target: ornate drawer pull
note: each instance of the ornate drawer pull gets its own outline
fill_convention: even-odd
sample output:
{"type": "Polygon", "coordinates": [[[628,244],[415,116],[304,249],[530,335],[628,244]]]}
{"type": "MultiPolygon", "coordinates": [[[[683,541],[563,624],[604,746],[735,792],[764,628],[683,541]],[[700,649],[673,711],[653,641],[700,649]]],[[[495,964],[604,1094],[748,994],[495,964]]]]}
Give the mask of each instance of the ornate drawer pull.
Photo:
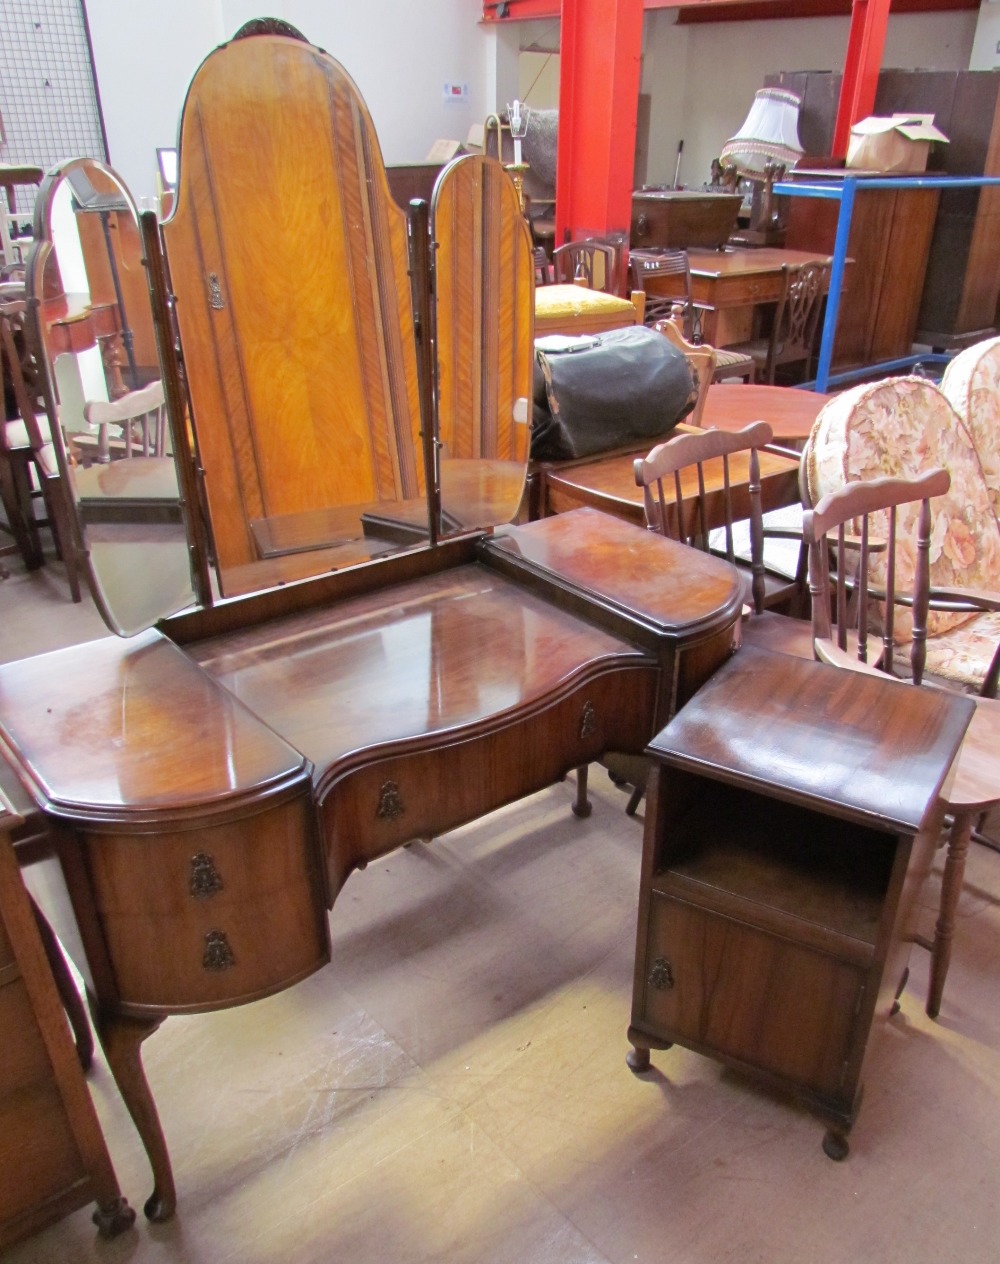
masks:
{"type": "Polygon", "coordinates": [[[225,306],[225,302],[222,291],[221,284],[218,274],[211,272],[208,276],[209,299],[211,307],[216,310],[222,310],[225,306]]]}
{"type": "Polygon", "coordinates": [[[205,853],[198,853],[191,858],[191,869],[189,883],[189,892],[195,899],[208,899],[224,889],[224,883],[214,863],[213,857],[205,853]]]}
{"type": "Polygon", "coordinates": [[[597,730],[596,710],[592,701],[586,701],[583,707],[579,735],[581,739],[585,739],[595,734],[597,730]]]}
{"type": "Polygon", "coordinates": [[[212,972],[220,972],[236,966],[236,960],[226,935],[223,931],[214,930],[206,933],[205,938],[205,950],[202,963],[205,970],[212,972]]]}
{"type": "Polygon", "coordinates": [[[657,957],[654,962],[648,978],[649,984],[658,990],[667,990],[673,987],[675,982],[671,965],[668,959],[664,957],[657,957]]]}
{"type": "Polygon", "coordinates": [[[396,781],[387,780],[380,789],[379,800],[376,810],[376,819],[387,820],[394,820],[403,815],[406,810],[396,781]]]}

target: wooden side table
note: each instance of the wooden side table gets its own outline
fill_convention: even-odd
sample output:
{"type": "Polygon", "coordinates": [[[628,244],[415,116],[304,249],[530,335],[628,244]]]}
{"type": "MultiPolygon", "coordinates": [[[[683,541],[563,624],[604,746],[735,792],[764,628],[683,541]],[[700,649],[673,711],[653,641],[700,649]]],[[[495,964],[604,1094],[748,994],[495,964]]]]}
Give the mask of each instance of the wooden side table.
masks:
{"type": "Polygon", "coordinates": [[[938,792],[971,716],[973,703],[957,695],[925,691],[747,647],[738,651],[654,740],[644,841],[629,1061],[633,1071],[648,1069],[650,1049],[680,1043],[794,1093],[830,1123],[822,1145],[832,1159],[847,1157],[848,1135],[859,1105],[863,1066],[905,983],[917,894],[929,869],[940,825],[938,792]]]}
{"type": "Polygon", "coordinates": [[[21,822],[0,790],[0,1031],[0,1172],[0,1250],[92,1200],[98,1202],[94,1218],[102,1237],[113,1237],[131,1226],[136,1216],[121,1193],[68,1028],[10,840],[10,832],[21,822]]]}

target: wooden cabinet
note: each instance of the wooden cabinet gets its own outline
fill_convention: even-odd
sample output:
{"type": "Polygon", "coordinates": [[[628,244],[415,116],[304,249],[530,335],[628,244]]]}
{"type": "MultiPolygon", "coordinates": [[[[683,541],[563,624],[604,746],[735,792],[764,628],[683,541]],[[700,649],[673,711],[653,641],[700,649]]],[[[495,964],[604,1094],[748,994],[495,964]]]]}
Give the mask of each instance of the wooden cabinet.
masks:
{"type": "Polygon", "coordinates": [[[929,867],[935,836],[937,792],[971,714],[967,699],[934,694],[816,664],[743,648],[654,740],[644,845],[629,1061],[635,1071],[649,1067],[649,1050],[679,1043],[748,1071],[800,1097],[831,1123],[823,1148],[833,1158],[845,1157],[872,1034],[890,1015],[904,979],[917,894],[929,867]]]}
{"type": "MultiPolygon", "coordinates": [[[[915,313],[915,340],[935,346],[963,345],[988,336],[996,324],[1000,282],[1000,252],[995,248],[1000,224],[1000,188],[943,190],[938,201],[914,307],[907,296],[906,311],[915,313]]],[[[927,169],[935,175],[966,176],[1000,174],[1000,71],[934,71],[885,69],[879,73],[874,110],[877,115],[915,111],[934,114],[936,124],[949,138],[949,143],[932,145],[927,169]]],[[[820,157],[830,153],[842,75],[831,72],[784,72],[765,77],[765,85],[785,87],[802,97],[798,134],[807,156],[820,157]]],[[[903,264],[903,288],[911,286],[918,242],[904,243],[891,268],[885,270],[874,242],[859,255],[858,248],[868,243],[855,224],[848,253],[858,261],[859,278],[871,274],[865,260],[873,260],[873,270],[895,289],[901,286],[897,265],[903,264]]],[[[870,298],[858,291],[856,312],[863,316],[870,298]]],[[[835,361],[848,358],[849,348],[838,341],[835,361]]],[[[875,212],[860,205],[855,215],[875,212]]],[[[904,305],[902,295],[893,300],[901,311],[904,305]]],[[[805,214],[795,206],[796,219],[805,214]]]]}
{"type": "Polygon", "coordinates": [[[8,834],[18,820],[0,791],[0,1077],[0,1249],[93,1200],[99,1205],[93,1217],[103,1237],[112,1237],[132,1225],[135,1215],[121,1194],[60,1004],[8,834]]]}

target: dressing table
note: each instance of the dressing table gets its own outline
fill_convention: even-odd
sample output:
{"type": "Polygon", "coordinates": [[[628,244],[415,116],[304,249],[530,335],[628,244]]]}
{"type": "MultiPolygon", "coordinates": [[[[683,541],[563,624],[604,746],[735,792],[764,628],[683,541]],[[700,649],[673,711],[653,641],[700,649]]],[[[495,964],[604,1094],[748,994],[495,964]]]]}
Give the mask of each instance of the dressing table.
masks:
{"type": "MultiPolygon", "coordinates": [[[[442,172],[430,204],[394,205],[367,107],[343,68],[285,24],[260,20],[208,56],[192,80],[181,119],[177,200],[169,221],[140,217],[154,328],[171,424],[178,512],[155,541],[141,503],[96,523],[80,512],[79,543],[114,637],[0,667],[0,748],[49,825],[50,849],[24,876],[84,977],[99,1038],[149,1155],[155,1183],[145,1214],[165,1220],[176,1206],[170,1155],[139,1051],[167,1015],[241,1005],[290,986],[329,961],[328,914],[349,875],[400,844],[442,833],[555,782],[610,749],[637,752],[730,654],[743,589],[729,565],[591,509],[513,527],[525,485],[532,350],[533,261],[514,186],[494,159],[461,157],[442,172]],[[272,257],[274,188],[298,260],[294,285],[272,257]]],[[[41,283],[56,240],[42,244],[30,279],[39,342],[46,345],[41,283]]]]}

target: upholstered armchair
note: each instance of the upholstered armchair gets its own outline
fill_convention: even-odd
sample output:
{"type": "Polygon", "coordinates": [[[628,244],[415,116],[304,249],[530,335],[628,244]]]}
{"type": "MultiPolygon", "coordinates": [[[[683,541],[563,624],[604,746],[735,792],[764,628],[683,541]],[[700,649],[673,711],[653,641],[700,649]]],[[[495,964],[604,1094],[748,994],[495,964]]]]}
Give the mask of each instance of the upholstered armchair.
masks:
{"type": "Polygon", "coordinates": [[[995,514],[1000,518],[1000,336],[974,344],[949,362],[941,381],[941,389],[966,424],[977,451],[995,514]]]}
{"type": "MultiPolygon", "coordinates": [[[[832,399],[818,415],[804,456],[806,493],[811,504],[848,483],[886,476],[910,478],[943,465],[951,474],[950,490],[935,500],[930,552],[931,611],[928,621],[926,672],[930,676],[972,692],[995,698],[1000,667],[1000,531],[977,453],[967,428],[940,388],[921,377],[901,377],[855,387],[832,399]]],[[[912,591],[916,547],[896,550],[895,589],[912,591]]],[[[896,661],[905,666],[908,660],[912,626],[906,609],[895,615],[896,661]]],[[[872,581],[884,588],[886,552],[876,552],[871,559],[872,581]]],[[[905,516],[917,510],[901,509],[900,537],[916,540],[915,523],[905,516]]]]}

